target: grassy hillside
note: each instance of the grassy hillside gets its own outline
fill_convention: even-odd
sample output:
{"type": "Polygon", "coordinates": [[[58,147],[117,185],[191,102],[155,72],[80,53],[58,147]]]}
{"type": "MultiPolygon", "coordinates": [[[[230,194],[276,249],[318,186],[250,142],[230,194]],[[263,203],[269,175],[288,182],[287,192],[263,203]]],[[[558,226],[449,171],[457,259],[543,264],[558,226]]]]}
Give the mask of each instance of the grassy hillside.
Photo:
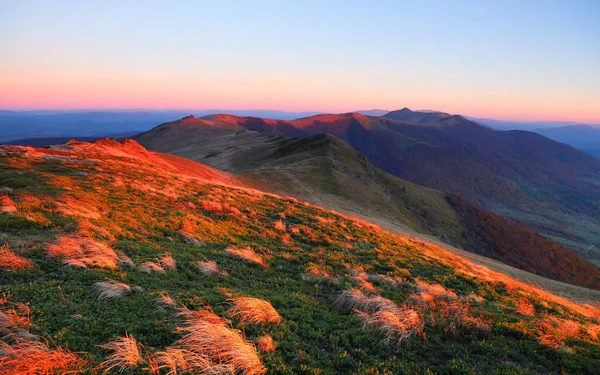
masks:
{"type": "Polygon", "coordinates": [[[484,212],[462,200],[459,206],[443,192],[419,186],[391,175],[376,167],[345,142],[331,135],[317,135],[304,138],[289,138],[276,133],[231,129],[208,125],[205,119],[185,118],[181,124],[176,122],[163,125],[139,137],[139,141],[154,150],[176,154],[224,170],[231,171],[244,178],[247,185],[279,194],[288,195],[325,207],[406,228],[420,233],[433,235],[455,246],[502,261],[510,265],[551,278],[587,287],[600,288],[600,269],[575,254],[564,249],[555,242],[534,233],[514,222],[507,225],[510,229],[499,229],[506,220],[490,213],[484,212]],[[515,236],[511,233],[529,233],[525,236],[515,236]],[[564,259],[560,263],[554,259],[564,259]]]}
{"type": "MultiPolygon", "coordinates": [[[[550,235],[564,246],[591,260],[600,257],[600,226],[597,221],[600,216],[600,162],[583,152],[531,132],[515,131],[496,131],[458,116],[450,116],[442,113],[416,112],[405,110],[391,112],[388,117],[372,117],[354,113],[331,115],[319,115],[288,121],[226,115],[214,115],[196,120],[213,129],[232,127],[263,132],[279,132],[292,137],[304,137],[324,133],[332,134],[342,139],[365,156],[370,162],[391,174],[424,186],[459,195],[478,206],[509,217],[545,235],[550,235]],[[405,119],[400,122],[393,118],[405,119]],[[591,246],[592,254],[587,251],[591,246]]],[[[163,124],[147,134],[156,134],[173,126],[177,123],[163,124]]]]}
{"type": "Polygon", "coordinates": [[[0,230],[2,236],[0,294],[0,373],[11,373],[108,370],[112,373],[211,373],[278,374],[305,373],[315,374],[354,373],[504,374],[593,373],[600,365],[600,310],[597,305],[574,303],[473,263],[418,239],[393,235],[365,222],[292,199],[240,187],[240,181],[221,172],[179,158],[147,152],[134,143],[99,142],[95,144],[75,143],[56,149],[1,147],[2,192],[0,230]]]}

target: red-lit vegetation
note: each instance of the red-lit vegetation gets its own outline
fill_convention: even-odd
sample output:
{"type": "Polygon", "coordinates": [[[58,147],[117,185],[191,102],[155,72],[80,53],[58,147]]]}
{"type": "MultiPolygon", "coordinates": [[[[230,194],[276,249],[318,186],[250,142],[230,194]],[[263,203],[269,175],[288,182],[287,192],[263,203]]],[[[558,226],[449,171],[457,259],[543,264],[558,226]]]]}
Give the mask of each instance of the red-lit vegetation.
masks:
{"type": "Polygon", "coordinates": [[[114,250],[108,246],[92,239],[81,236],[60,236],[56,242],[47,245],[47,254],[54,257],[62,257],[64,263],[72,266],[86,268],[90,266],[112,269],[116,269],[118,265],[118,257],[114,250]]]}
{"type": "Polygon", "coordinates": [[[237,247],[231,246],[224,250],[228,253],[241,258],[265,268],[269,266],[267,264],[262,256],[256,253],[255,250],[248,246],[244,247],[237,247]]]}
{"type": "Polygon", "coordinates": [[[3,244],[5,245],[0,245],[0,270],[9,270],[25,269],[33,267],[33,264],[27,259],[17,254],[12,250],[8,244],[3,244]]]}
{"type": "Polygon", "coordinates": [[[448,364],[455,358],[476,373],[509,372],[579,373],[590,373],[598,361],[592,354],[599,346],[600,309],[597,305],[575,302],[467,260],[423,240],[394,235],[368,223],[304,203],[221,183],[230,177],[218,173],[214,184],[202,177],[165,165],[148,163],[161,155],[135,150],[135,157],[122,156],[123,150],[100,154],[96,148],[78,144],[60,149],[0,149],[0,174],[10,173],[18,181],[10,195],[19,211],[0,215],[0,235],[11,265],[13,256],[26,257],[28,268],[6,267],[0,293],[12,293],[13,304],[3,294],[0,318],[0,373],[57,373],[101,371],[162,374],[212,373],[292,373],[453,373],[448,364]],[[227,211],[204,210],[203,201],[217,201],[243,211],[244,218],[227,211]],[[99,216],[75,214],[74,201],[79,208],[98,212],[99,216]],[[127,188],[140,181],[147,185],[147,190],[127,188]],[[499,365],[496,358],[510,358],[511,363],[499,365]],[[534,313],[521,315],[520,303],[534,313]],[[286,226],[284,233],[273,226],[279,221],[286,226]],[[160,194],[168,185],[175,194],[160,194]],[[59,205],[71,202],[69,213],[59,205]],[[85,155],[68,147],[87,150],[85,155]],[[121,184],[112,184],[116,173],[121,184]],[[30,170],[14,169],[26,165],[30,170]]]}
{"type": "Polygon", "coordinates": [[[493,258],[515,267],[553,279],[564,281],[572,284],[600,289],[600,271],[596,265],[582,260],[580,256],[573,252],[563,248],[555,242],[538,234],[533,231],[499,215],[479,209],[457,196],[453,195],[447,199],[463,217],[468,227],[469,232],[464,234],[467,241],[465,246],[467,250],[493,258]]]}
{"type": "Polygon", "coordinates": [[[256,298],[248,297],[236,297],[231,302],[232,306],[229,310],[229,314],[230,316],[252,324],[281,323],[281,317],[268,301],[256,298]]]}

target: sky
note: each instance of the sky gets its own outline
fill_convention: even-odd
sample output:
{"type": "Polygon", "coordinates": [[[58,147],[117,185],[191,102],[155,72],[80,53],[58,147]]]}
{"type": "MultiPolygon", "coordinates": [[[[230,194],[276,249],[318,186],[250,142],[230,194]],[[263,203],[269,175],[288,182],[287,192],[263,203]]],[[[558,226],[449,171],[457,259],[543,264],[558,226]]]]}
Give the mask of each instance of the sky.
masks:
{"type": "Polygon", "coordinates": [[[0,0],[0,109],[270,109],[292,111],[345,112],[369,109],[430,109],[473,116],[510,120],[563,120],[600,124],[600,0],[569,0],[478,1],[474,0],[416,1],[387,0],[219,1],[110,1],[62,1],[0,0]]]}

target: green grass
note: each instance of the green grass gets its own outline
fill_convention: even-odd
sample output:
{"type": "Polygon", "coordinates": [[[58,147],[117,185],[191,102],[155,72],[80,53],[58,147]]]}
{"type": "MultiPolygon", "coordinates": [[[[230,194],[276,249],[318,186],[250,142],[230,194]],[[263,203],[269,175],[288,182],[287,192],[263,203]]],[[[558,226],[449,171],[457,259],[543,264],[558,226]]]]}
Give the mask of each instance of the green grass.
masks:
{"type": "MultiPolygon", "coordinates": [[[[156,301],[159,292],[167,292],[181,305],[195,310],[208,305],[220,316],[227,316],[227,291],[238,296],[250,296],[268,300],[282,317],[282,323],[253,326],[234,319],[233,323],[250,341],[268,332],[278,344],[275,353],[261,353],[261,359],[271,374],[327,374],[346,373],[369,374],[496,374],[591,373],[600,366],[599,343],[576,339],[567,340],[567,349],[554,350],[541,345],[532,334],[537,320],[548,314],[577,320],[585,324],[597,321],[547,301],[548,308],[538,307],[537,317],[524,318],[514,314],[511,302],[519,295],[501,282],[490,282],[465,274],[443,260],[436,260],[424,255],[427,244],[397,237],[319,208],[271,196],[252,195],[234,188],[177,180],[158,169],[125,169],[120,164],[107,161],[104,172],[70,173],[53,161],[50,166],[43,162],[33,164],[34,170],[27,172],[30,186],[17,187],[12,195],[21,213],[15,215],[0,215],[0,231],[16,252],[34,262],[34,268],[0,273],[0,293],[10,294],[10,301],[28,303],[32,309],[33,332],[41,335],[55,345],[79,352],[93,364],[98,364],[107,354],[98,346],[116,337],[130,333],[146,346],[158,349],[165,348],[177,340],[175,311],[172,307],[158,308],[156,301]],[[451,333],[439,326],[426,326],[425,335],[411,337],[400,344],[386,344],[377,333],[363,331],[360,319],[351,311],[335,308],[333,301],[338,292],[355,286],[347,267],[361,265],[370,273],[403,274],[405,281],[400,287],[378,286],[378,294],[401,305],[416,291],[415,280],[429,280],[451,289],[462,299],[475,292],[485,300],[471,305],[471,314],[491,323],[490,333],[468,330],[451,333]],[[77,233],[86,222],[111,231],[115,237],[113,242],[93,228],[88,235],[104,241],[128,256],[137,264],[169,251],[177,261],[177,271],[147,275],[126,267],[115,270],[73,268],[45,254],[45,243],[59,235],[77,233]],[[51,187],[38,174],[42,172],[70,176],[79,188],[72,191],[55,191],[55,200],[69,195],[82,202],[93,203],[102,214],[100,220],[61,215],[50,201],[31,207],[21,201],[24,191],[36,196],[45,196],[51,187]],[[98,300],[91,290],[92,284],[108,277],[144,289],[113,301],[98,300]],[[323,283],[316,285],[301,278],[308,263],[322,264],[339,277],[339,285],[323,283]],[[225,248],[233,244],[251,246],[268,260],[269,268],[263,268],[226,253],[225,248]],[[298,225],[310,228],[311,234],[292,234],[287,245],[272,225],[283,211],[288,231],[298,225]],[[207,277],[200,274],[190,262],[214,259],[229,277],[207,277]],[[245,217],[199,209],[204,199],[218,200],[240,209],[245,217]],[[197,222],[195,236],[207,244],[201,247],[188,244],[180,231],[184,218],[197,222]],[[176,199],[132,188],[133,184],[147,183],[158,190],[175,185],[180,196],[176,199]],[[25,218],[28,209],[43,212],[52,224],[40,226],[25,218]],[[129,188],[115,187],[110,181],[114,172],[121,172],[129,188]],[[316,217],[328,218],[330,223],[321,223],[316,217]],[[523,321],[524,331],[514,325],[523,321]],[[193,202],[197,207],[185,206],[184,202],[193,202]]],[[[20,169],[2,169],[3,176],[17,180],[23,176],[20,169]]],[[[139,367],[129,373],[144,373],[139,367]]]]}

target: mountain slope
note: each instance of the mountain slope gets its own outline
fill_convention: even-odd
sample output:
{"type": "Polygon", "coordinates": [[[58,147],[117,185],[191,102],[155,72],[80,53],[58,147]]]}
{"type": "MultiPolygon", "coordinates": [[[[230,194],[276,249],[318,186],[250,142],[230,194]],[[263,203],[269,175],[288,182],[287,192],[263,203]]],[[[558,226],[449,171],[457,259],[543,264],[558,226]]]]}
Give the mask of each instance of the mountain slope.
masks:
{"type": "Polygon", "coordinates": [[[244,374],[283,373],[456,373],[489,374],[593,373],[598,367],[600,309],[562,298],[466,260],[421,240],[393,235],[370,224],[305,203],[238,186],[236,178],[193,162],[146,151],[134,143],[98,142],[94,144],[74,143],[53,150],[3,146],[0,150],[4,188],[0,224],[4,244],[0,253],[2,327],[0,373],[49,372],[123,370],[127,373],[194,373],[207,371],[244,374]]]}
{"type": "Polygon", "coordinates": [[[534,131],[547,137],[554,140],[567,144],[584,151],[596,157],[600,152],[600,127],[596,127],[587,125],[572,125],[553,128],[543,128],[535,129],[534,131]]]}
{"type": "MultiPolygon", "coordinates": [[[[331,115],[320,115],[289,121],[222,115],[214,115],[198,120],[215,129],[234,127],[263,132],[279,132],[290,137],[304,137],[324,133],[332,134],[342,139],[366,157],[370,162],[389,173],[421,185],[456,194],[481,207],[509,217],[553,238],[584,256],[590,256],[584,251],[592,246],[600,249],[600,181],[600,162],[587,154],[534,133],[519,131],[495,131],[456,115],[447,116],[436,122],[402,122],[382,117],[371,117],[355,113],[331,115]]],[[[166,124],[152,130],[157,131],[170,125],[166,124]]],[[[401,110],[406,115],[411,115],[405,110],[401,110]]]]}
{"type": "Polygon", "coordinates": [[[444,193],[419,186],[391,175],[374,166],[342,140],[330,135],[317,135],[304,138],[290,138],[271,132],[259,132],[206,126],[205,119],[195,119],[198,126],[194,127],[192,117],[163,125],[138,137],[138,141],[152,149],[185,157],[224,170],[234,172],[252,186],[265,190],[306,200],[325,207],[406,228],[419,233],[433,235],[455,246],[502,261],[510,265],[554,279],[595,288],[600,288],[600,269],[547,239],[513,222],[506,223],[497,215],[485,213],[461,200],[460,205],[444,193]],[[517,233],[527,235],[515,236],[508,234],[507,226],[517,233]],[[564,259],[564,262],[553,262],[552,259],[564,259]]]}

